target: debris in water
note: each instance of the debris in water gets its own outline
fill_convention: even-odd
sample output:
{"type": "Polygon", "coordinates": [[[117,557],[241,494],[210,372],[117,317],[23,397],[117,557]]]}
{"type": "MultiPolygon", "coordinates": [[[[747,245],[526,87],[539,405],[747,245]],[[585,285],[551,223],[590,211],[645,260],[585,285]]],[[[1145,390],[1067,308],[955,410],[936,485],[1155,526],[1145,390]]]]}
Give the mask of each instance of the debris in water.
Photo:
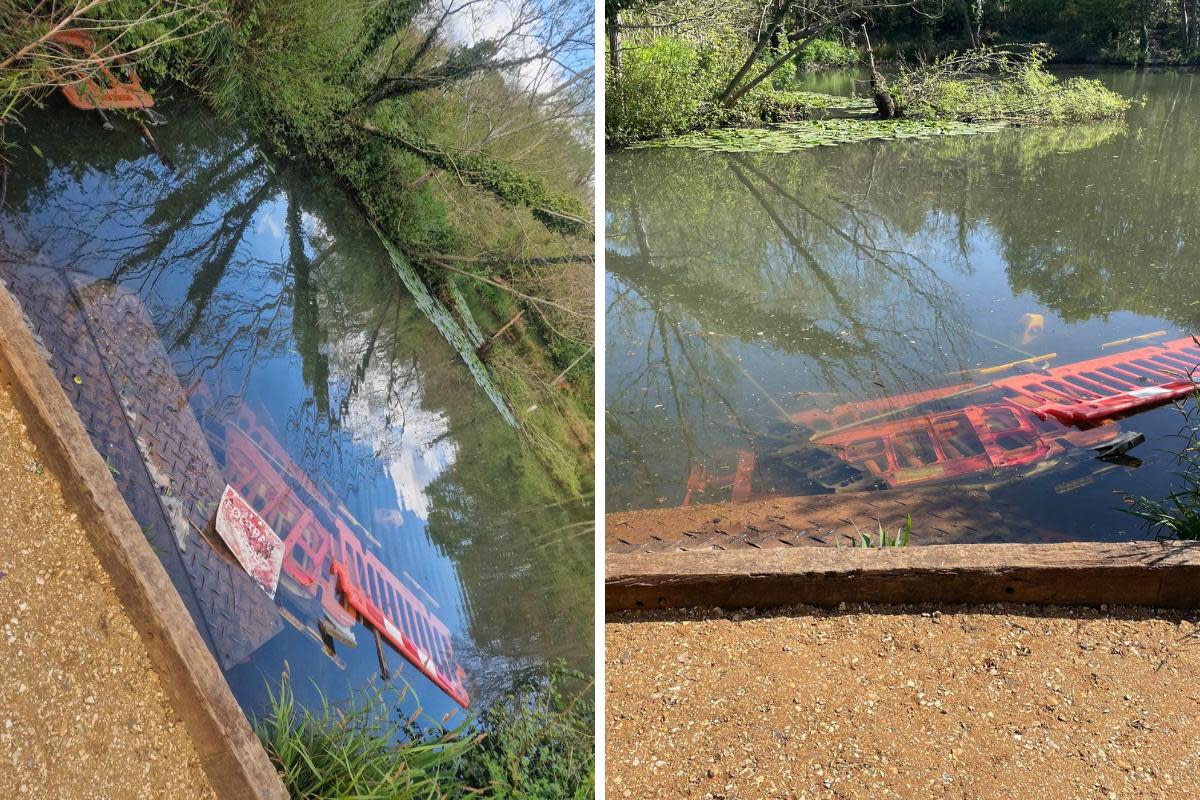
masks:
{"type": "Polygon", "coordinates": [[[136,72],[124,59],[109,54],[102,58],[98,53],[99,48],[89,34],[78,30],[61,30],[49,37],[55,44],[67,50],[82,51],[86,60],[92,62],[93,67],[91,73],[80,70],[56,76],[65,81],[59,88],[64,96],[71,105],[80,110],[145,110],[154,106],[154,99],[142,86],[136,72]],[[123,80],[109,68],[109,64],[116,66],[126,80],[123,80]]]}
{"type": "Polygon", "coordinates": [[[217,511],[215,527],[220,536],[230,548],[242,566],[270,597],[274,598],[277,589],[283,558],[283,542],[263,519],[232,487],[227,485],[217,511]]]}
{"type": "Polygon", "coordinates": [[[1025,345],[1030,343],[1044,332],[1044,318],[1042,314],[1034,313],[1026,313],[1020,318],[1019,323],[1021,326],[1021,344],[1025,345]]]}
{"type": "Polygon", "coordinates": [[[1117,461],[1131,449],[1145,442],[1145,434],[1130,431],[1124,433],[1115,440],[1093,449],[1097,453],[1096,458],[1100,460],[1108,460],[1117,461]]]}
{"type": "MultiPolygon", "coordinates": [[[[1195,393],[1191,376],[1200,366],[1200,340],[1181,339],[977,384],[961,384],[784,415],[782,423],[789,428],[774,438],[780,445],[764,452],[739,451],[739,470],[733,474],[710,474],[704,465],[691,465],[684,507],[697,500],[693,495],[713,489],[732,489],[733,501],[762,498],[803,485],[811,493],[913,486],[1005,470],[1033,474],[1056,465],[1069,450],[1086,449],[1114,465],[1136,467],[1142,462],[1126,453],[1146,439],[1141,433],[1123,433],[1114,421],[1195,393]],[[969,394],[984,395],[974,404],[945,410],[934,407],[969,394]],[[752,476],[740,475],[742,463],[751,464],[752,476]]],[[[1058,491],[1072,491],[1085,483],[1074,481],[1059,486],[1058,491]]],[[[1004,367],[1047,358],[1034,356],[1004,367]]]]}

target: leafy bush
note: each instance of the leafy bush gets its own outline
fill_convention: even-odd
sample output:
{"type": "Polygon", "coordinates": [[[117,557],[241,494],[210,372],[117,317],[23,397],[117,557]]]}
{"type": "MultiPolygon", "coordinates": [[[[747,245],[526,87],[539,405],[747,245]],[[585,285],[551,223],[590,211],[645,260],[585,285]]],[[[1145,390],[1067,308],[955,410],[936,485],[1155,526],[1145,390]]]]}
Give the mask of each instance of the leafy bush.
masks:
{"type": "Polygon", "coordinates": [[[687,130],[694,125],[702,102],[706,99],[699,91],[696,76],[701,64],[700,54],[694,45],[682,39],[668,36],[659,38],[647,46],[625,50],[619,74],[610,70],[606,77],[606,122],[608,139],[618,143],[675,134],[687,130]]]}
{"type": "Polygon", "coordinates": [[[559,665],[544,677],[527,680],[476,719],[449,731],[437,724],[422,726],[417,718],[398,716],[409,691],[386,691],[374,688],[357,693],[342,707],[324,701],[317,711],[297,706],[289,678],[285,675],[278,693],[271,692],[271,712],[255,724],[258,735],[292,798],[311,800],[354,797],[384,799],[502,797],[517,800],[557,800],[561,798],[591,798],[594,794],[594,706],[590,680],[559,665]]]}
{"type": "Polygon", "coordinates": [[[1045,64],[1053,53],[1035,46],[1026,52],[982,48],[962,53],[954,53],[925,65],[905,70],[890,88],[902,115],[918,119],[976,121],[1015,121],[1053,123],[1085,122],[1120,118],[1131,102],[1094,79],[1074,78],[1060,80],[1045,70],[1045,64]]]}
{"type": "Polygon", "coordinates": [[[797,54],[795,61],[799,69],[812,69],[822,67],[843,67],[856,65],[860,59],[860,53],[855,47],[849,46],[836,39],[816,39],[808,44],[797,54]]]}
{"type": "Polygon", "coordinates": [[[579,800],[593,797],[595,792],[594,757],[594,737],[595,715],[590,682],[582,675],[559,666],[545,679],[530,681],[514,690],[503,702],[493,705],[478,721],[484,735],[477,745],[460,763],[459,774],[463,784],[481,791],[487,796],[529,800],[572,798],[579,800]]]}

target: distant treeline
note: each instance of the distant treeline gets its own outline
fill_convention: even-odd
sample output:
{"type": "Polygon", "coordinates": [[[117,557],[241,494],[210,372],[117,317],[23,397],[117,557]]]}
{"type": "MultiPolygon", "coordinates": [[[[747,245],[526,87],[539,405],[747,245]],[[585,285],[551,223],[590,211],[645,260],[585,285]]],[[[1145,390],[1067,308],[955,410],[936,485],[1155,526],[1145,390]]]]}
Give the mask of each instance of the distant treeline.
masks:
{"type": "Polygon", "coordinates": [[[1014,42],[1042,42],[1052,47],[1059,63],[1196,63],[1200,54],[1200,0],[922,0],[913,7],[878,11],[871,33],[885,55],[936,56],[953,49],[962,49],[983,44],[1002,44],[1014,42]]]}
{"type": "Polygon", "coordinates": [[[770,0],[765,4],[751,0],[610,0],[606,5],[606,139],[614,146],[686,132],[802,120],[837,99],[813,94],[809,72],[817,67],[872,66],[872,76],[857,89],[875,100],[880,116],[963,121],[996,120],[1063,123],[1115,118],[1125,110],[1126,102],[1092,81],[1059,82],[1043,68],[1047,58],[1072,61],[1159,60],[1185,60],[1195,28],[1193,15],[1171,29],[1166,11],[1187,12],[1180,4],[1140,5],[1123,0],[1014,0],[1002,4],[997,0],[770,0]]]}

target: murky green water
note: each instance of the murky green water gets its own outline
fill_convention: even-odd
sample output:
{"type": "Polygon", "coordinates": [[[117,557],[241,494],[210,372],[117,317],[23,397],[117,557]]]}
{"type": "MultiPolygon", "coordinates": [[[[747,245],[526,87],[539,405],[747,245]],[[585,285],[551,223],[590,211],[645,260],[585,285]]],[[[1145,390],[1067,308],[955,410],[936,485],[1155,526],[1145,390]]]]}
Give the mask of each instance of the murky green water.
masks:
{"type": "MultiPolygon", "coordinates": [[[[781,410],[789,413],[952,385],[964,370],[1054,353],[1053,366],[1120,351],[1101,343],[1163,330],[1160,341],[1200,330],[1200,200],[1195,121],[1200,113],[1200,76],[1190,72],[1096,72],[1120,93],[1146,97],[1124,123],[1067,129],[1021,128],[972,136],[904,142],[868,142],[780,155],[649,150],[616,152],[607,158],[607,500],[609,510],[677,505],[683,500],[690,469],[702,464],[714,472],[731,471],[739,450],[767,448],[781,410]],[[1042,315],[1040,331],[1027,315],[1042,315]]],[[[1134,451],[1142,466],[1111,466],[1089,457],[1065,459],[1060,466],[997,490],[993,495],[1022,505],[1041,529],[1068,538],[1135,538],[1147,535],[1137,521],[1119,511],[1118,489],[1161,497],[1168,483],[1180,414],[1168,406],[1122,421],[1121,428],[1145,433],[1148,440],[1134,451]]],[[[999,476],[974,474],[959,482],[995,482],[999,476]]],[[[775,491],[801,493],[803,486],[776,485],[775,491]]],[[[827,77],[815,89],[827,90],[839,80],[827,77]]]]}
{"type": "MultiPolygon", "coordinates": [[[[538,464],[522,456],[516,434],[402,284],[376,234],[347,197],[325,179],[269,160],[243,131],[215,121],[202,109],[183,101],[163,104],[170,123],[154,133],[179,170],[170,174],[129,128],[105,134],[94,121],[53,101],[49,111],[27,114],[28,138],[44,153],[18,152],[7,182],[3,224],[4,248],[54,267],[111,279],[142,298],[186,387],[200,381],[218,402],[200,422],[219,431],[221,410],[246,404],[315,483],[338,497],[380,543],[374,552],[450,629],[474,699],[483,705],[509,686],[514,673],[560,658],[585,671],[592,668],[592,510],[586,503],[558,504],[538,464]]],[[[287,662],[302,701],[313,701],[318,688],[335,698],[368,680],[379,669],[371,634],[358,630],[358,648],[336,647],[344,668],[325,656],[313,640],[286,624],[281,631],[228,676],[246,710],[259,712],[287,662]]],[[[411,668],[402,670],[434,717],[449,709],[451,702],[411,668]]],[[[391,652],[393,670],[404,663],[391,652]]]]}

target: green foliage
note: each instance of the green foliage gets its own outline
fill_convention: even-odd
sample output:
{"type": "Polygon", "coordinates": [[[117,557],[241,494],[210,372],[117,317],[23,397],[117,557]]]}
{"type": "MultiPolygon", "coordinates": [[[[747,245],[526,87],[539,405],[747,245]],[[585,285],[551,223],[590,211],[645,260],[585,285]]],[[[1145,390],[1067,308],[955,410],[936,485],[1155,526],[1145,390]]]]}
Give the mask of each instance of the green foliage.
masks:
{"type": "Polygon", "coordinates": [[[327,798],[377,798],[381,800],[405,800],[409,798],[439,798],[457,795],[456,763],[468,755],[477,741],[465,724],[450,732],[435,726],[423,731],[393,717],[391,707],[404,701],[406,695],[374,688],[355,694],[344,707],[334,707],[324,697],[318,711],[297,706],[289,678],[285,676],[278,692],[270,692],[271,713],[256,722],[257,733],[291,797],[306,800],[323,800],[327,798]]]}
{"type": "MultiPolygon", "coordinates": [[[[1149,34],[1150,61],[1161,63],[1196,63],[1196,41],[1184,42],[1181,13],[1189,0],[1012,0],[986,2],[979,6],[970,0],[973,18],[978,8],[982,11],[979,27],[984,43],[1045,42],[1057,52],[1057,60],[1064,63],[1135,63],[1141,54],[1141,35],[1143,22],[1149,34]]],[[[871,36],[876,45],[876,57],[887,57],[892,52],[929,58],[974,45],[965,23],[961,0],[950,3],[939,0],[920,0],[921,15],[909,9],[897,9],[877,16],[872,25],[871,36]]]]}
{"type": "Polygon", "coordinates": [[[395,104],[388,104],[377,116],[388,139],[419,155],[430,164],[453,174],[492,194],[502,203],[512,206],[524,206],[530,209],[534,217],[549,229],[571,235],[589,234],[588,209],[578,197],[565,193],[551,192],[540,177],[518,169],[485,151],[466,151],[452,152],[429,141],[407,128],[404,116],[395,114],[395,104]]]}
{"type": "Polygon", "coordinates": [[[735,39],[721,39],[715,36],[699,42],[673,36],[660,36],[645,45],[625,49],[620,73],[609,71],[606,76],[606,136],[610,142],[621,145],[641,140],[671,136],[693,130],[803,119],[812,108],[850,107],[855,102],[849,98],[837,98],[819,93],[772,88],[769,82],[764,82],[742,98],[735,108],[728,108],[714,101],[746,56],[747,45],[735,39]]]}
{"type": "Polygon", "coordinates": [[[955,53],[926,65],[904,70],[890,87],[902,115],[912,118],[930,120],[993,121],[1007,120],[1056,124],[1119,119],[1130,106],[1130,101],[1104,86],[1100,81],[1078,77],[1061,80],[1046,71],[1045,64],[1052,54],[1037,47],[1023,53],[985,48],[961,53],[955,53]]]}
{"type": "Polygon", "coordinates": [[[665,36],[644,47],[632,48],[625,53],[619,74],[610,70],[606,75],[606,114],[607,138],[619,143],[675,134],[692,128],[705,97],[698,79],[702,59],[695,45],[680,38],[665,36]]]}
{"type": "Polygon", "coordinates": [[[861,532],[855,525],[857,536],[854,540],[853,547],[858,548],[890,548],[907,547],[909,543],[912,529],[912,521],[910,514],[906,519],[906,523],[893,534],[887,533],[879,523],[875,539],[869,534],[861,532]]]}
{"type": "Polygon", "coordinates": [[[594,708],[590,680],[559,665],[545,678],[525,681],[475,720],[448,730],[437,724],[422,725],[419,712],[406,719],[398,714],[410,691],[373,688],[356,693],[343,705],[333,706],[323,697],[319,710],[299,708],[286,674],[277,693],[270,692],[271,711],[256,722],[257,733],[292,798],[307,800],[346,798],[405,800],[412,798],[465,798],[478,795],[530,800],[592,797],[594,792],[594,708]]]}
{"type": "Polygon", "coordinates": [[[531,800],[585,799],[593,797],[595,792],[594,755],[595,716],[591,682],[584,676],[559,666],[552,671],[548,679],[528,682],[486,711],[478,721],[484,736],[478,745],[460,762],[459,773],[464,785],[480,790],[487,796],[531,800]]]}
{"type": "Polygon", "coordinates": [[[1175,481],[1163,499],[1148,498],[1144,496],[1124,495],[1124,500],[1129,507],[1122,510],[1142,520],[1158,538],[1200,542],[1200,420],[1196,419],[1199,412],[1195,406],[1184,410],[1184,427],[1177,436],[1181,443],[1180,448],[1176,455],[1178,466],[1173,476],[1175,481]]]}
{"type": "Polygon", "coordinates": [[[795,61],[799,69],[810,69],[822,67],[846,67],[858,64],[860,57],[859,51],[854,47],[843,44],[840,40],[829,38],[820,38],[809,43],[797,54],[795,61]]]}
{"type": "Polygon", "coordinates": [[[875,139],[892,140],[975,134],[1000,130],[1004,123],[972,123],[953,121],[879,120],[836,118],[832,119],[784,123],[771,128],[723,129],[685,134],[668,139],[638,144],[634,148],[655,147],[685,148],[711,152],[761,152],[784,153],[817,147],[853,143],[875,139]]]}
{"type": "MultiPolygon", "coordinates": [[[[588,209],[577,195],[551,191],[540,177],[485,151],[461,151],[435,142],[454,134],[424,108],[406,97],[394,97],[378,104],[365,96],[383,80],[371,57],[389,42],[402,46],[396,39],[422,5],[417,2],[401,2],[362,7],[324,0],[316,3],[287,0],[261,8],[242,24],[234,63],[210,70],[205,86],[220,107],[251,119],[279,153],[324,163],[345,180],[386,232],[406,250],[455,250],[463,245],[463,235],[452,227],[445,207],[420,179],[430,166],[445,170],[494,195],[501,204],[528,206],[536,219],[557,232],[586,235],[588,209]],[[379,126],[374,132],[364,129],[362,122],[369,117],[379,126]]],[[[392,83],[408,81],[402,94],[453,84],[460,75],[476,71],[495,54],[495,43],[485,42],[476,47],[448,53],[444,65],[426,72],[389,78],[392,83]]]]}

